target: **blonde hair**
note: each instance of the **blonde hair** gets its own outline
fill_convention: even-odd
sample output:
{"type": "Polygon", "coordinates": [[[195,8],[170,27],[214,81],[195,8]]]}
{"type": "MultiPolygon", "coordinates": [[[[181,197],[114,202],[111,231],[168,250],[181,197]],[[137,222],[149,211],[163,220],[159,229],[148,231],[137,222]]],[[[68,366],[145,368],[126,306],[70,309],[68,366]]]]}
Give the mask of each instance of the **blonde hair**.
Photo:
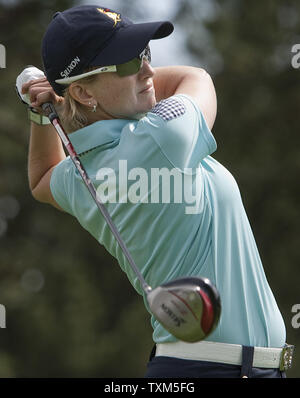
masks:
{"type": "MultiPolygon", "coordinates": [[[[69,86],[64,91],[63,95],[64,99],[64,103],[63,108],[60,115],[62,122],[67,133],[70,133],[82,128],[90,124],[88,120],[86,107],[74,99],[71,95],[69,91],[69,86]]],[[[78,82],[87,84],[91,84],[97,79],[98,75],[92,75],[79,80],[78,82]]],[[[95,69],[95,67],[87,70],[85,72],[95,69]]]]}

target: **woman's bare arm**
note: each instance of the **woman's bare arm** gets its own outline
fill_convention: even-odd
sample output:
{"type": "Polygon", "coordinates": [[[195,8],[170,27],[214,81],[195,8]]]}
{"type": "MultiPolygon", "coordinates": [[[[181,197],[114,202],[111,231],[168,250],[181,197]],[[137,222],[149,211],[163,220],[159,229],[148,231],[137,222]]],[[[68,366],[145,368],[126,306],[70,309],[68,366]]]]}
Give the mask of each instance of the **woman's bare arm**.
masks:
{"type": "MultiPolygon", "coordinates": [[[[50,179],[53,168],[62,160],[66,157],[61,141],[52,125],[37,125],[31,121],[31,128],[28,159],[28,169],[29,185],[33,196],[36,200],[50,204],[60,209],[59,205],[55,201],[51,193],[50,186],[50,179]]],[[[46,102],[53,102],[58,108],[62,102],[62,98],[55,95],[50,85],[46,79],[38,79],[24,84],[22,92],[29,94],[32,106],[41,112],[41,105],[46,102]]]]}
{"type": "Polygon", "coordinates": [[[202,112],[209,128],[212,129],[215,121],[217,110],[217,101],[216,94],[213,82],[209,74],[204,69],[187,66],[170,66],[166,67],[161,67],[155,68],[154,83],[156,94],[156,98],[158,102],[161,100],[176,94],[186,94],[192,97],[202,112]]]}

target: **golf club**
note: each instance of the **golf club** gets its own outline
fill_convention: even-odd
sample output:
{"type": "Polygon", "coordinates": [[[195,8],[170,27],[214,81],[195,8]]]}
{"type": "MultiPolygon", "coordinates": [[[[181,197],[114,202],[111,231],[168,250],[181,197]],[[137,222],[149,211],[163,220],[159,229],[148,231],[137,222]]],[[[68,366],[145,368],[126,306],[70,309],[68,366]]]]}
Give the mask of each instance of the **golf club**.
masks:
{"type": "Polygon", "coordinates": [[[98,208],[101,212],[111,231],[121,248],[132,269],[135,273],[141,284],[142,288],[146,295],[150,310],[155,317],[172,335],[181,340],[188,342],[196,342],[204,339],[213,331],[217,324],[220,316],[221,306],[219,294],[217,290],[207,278],[191,277],[180,278],[166,283],[159,286],[154,289],[148,285],[133,259],[106,208],[97,195],[96,189],[86,172],[72,144],[64,130],[60,122],[59,117],[52,103],[46,103],[41,106],[44,113],[49,119],[56,130],[62,142],[98,208]]]}

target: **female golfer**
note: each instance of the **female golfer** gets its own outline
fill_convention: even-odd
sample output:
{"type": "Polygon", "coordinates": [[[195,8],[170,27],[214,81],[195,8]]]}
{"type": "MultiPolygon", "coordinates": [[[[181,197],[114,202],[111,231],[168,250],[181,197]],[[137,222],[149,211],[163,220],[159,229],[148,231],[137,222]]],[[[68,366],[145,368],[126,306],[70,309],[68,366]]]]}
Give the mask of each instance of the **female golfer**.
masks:
{"type": "Polygon", "coordinates": [[[55,105],[71,141],[114,221],[135,261],[151,287],[182,276],[200,276],[209,278],[219,290],[222,302],[222,313],[218,326],[206,340],[192,344],[178,341],[152,317],[154,349],[150,355],[146,377],[285,377],[284,371],[291,359],[291,348],[285,345],[285,325],[267,281],[256,245],[243,205],[238,187],[232,175],[210,155],[216,150],[216,143],[211,131],[216,117],[216,96],[211,77],[202,69],[184,66],[152,68],[149,41],[171,35],[174,26],[169,22],[135,24],[117,12],[98,6],[80,6],[55,14],[43,38],[42,53],[46,77],[23,84],[22,94],[28,94],[32,106],[39,114],[31,113],[31,133],[29,153],[29,178],[31,191],[36,200],[48,203],[74,216],[117,260],[138,292],[143,293],[139,284],[69,157],[65,156],[62,145],[53,128],[41,114],[41,104],[51,101],[55,105]]]}

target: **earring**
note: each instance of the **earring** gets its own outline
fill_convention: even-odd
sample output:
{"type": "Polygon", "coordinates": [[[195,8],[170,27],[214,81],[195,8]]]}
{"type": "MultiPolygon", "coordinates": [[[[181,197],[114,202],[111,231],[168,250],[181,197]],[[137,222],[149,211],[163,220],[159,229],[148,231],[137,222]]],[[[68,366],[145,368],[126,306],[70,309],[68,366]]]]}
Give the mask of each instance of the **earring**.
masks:
{"type": "MultiPolygon", "coordinates": [[[[91,112],[95,113],[96,112],[97,104],[94,104],[92,108],[91,112]]],[[[90,107],[92,105],[90,101],[89,103],[90,107]]]]}

